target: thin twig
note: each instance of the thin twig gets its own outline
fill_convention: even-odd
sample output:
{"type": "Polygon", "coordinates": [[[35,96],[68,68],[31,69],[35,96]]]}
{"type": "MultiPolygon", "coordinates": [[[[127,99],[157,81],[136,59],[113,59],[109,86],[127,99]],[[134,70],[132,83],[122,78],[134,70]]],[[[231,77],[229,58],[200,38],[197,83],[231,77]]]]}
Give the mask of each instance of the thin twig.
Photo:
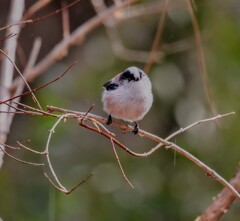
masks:
{"type": "Polygon", "coordinates": [[[59,118],[50,130],[45,149],[46,156],[49,168],[54,179],[58,185],[63,191],[64,189],[64,192],[67,192],[67,189],[62,185],[57,176],[54,170],[50,159],[49,152],[50,142],[52,135],[55,131],[55,129],[62,120],[67,118],[71,116],[72,117],[76,117],[77,119],[76,115],[70,114],[65,114],[59,117],[59,118]]]}
{"type": "MultiPolygon", "coordinates": [[[[200,31],[197,20],[195,16],[193,7],[192,2],[191,0],[185,0],[187,5],[187,6],[191,19],[194,32],[195,41],[197,56],[199,65],[199,69],[202,81],[203,82],[204,92],[206,96],[208,104],[213,114],[216,115],[217,113],[214,102],[212,96],[210,88],[209,83],[207,72],[206,64],[202,47],[202,44],[200,31]]],[[[220,125],[218,121],[217,120],[216,122],[219,127],[220,125]]]]}
{"type": "Polygon", "coordinates": [[[9,25],[5,26],[1,28],[0,27],[0,31],[11,28],[11,27],[16,26],[17,26],[25,24],[33,23],[43,20],[59,13],[73,6],[79,2],[81,1],[79,0],[75,0],[75,1],[65,6],[50,13],[46,15],[32,19],[29,19],[24,21],[20,20],[19,22],[13,23],[9,25]]]}
{"type": "Polygon", "coordinates": [[[35,163],[27,161],[24,161],[13,156],[6,151],[5,152],[4,147],[3,149],[1,145],[0,144],[0,148],[3,153],[4,151],[4,155],[5,154],[9,157],[21,163],[33,166],[44,166],[44,164],[42,163],[35,163]]]}
{"type": "Polygon", "coordinates": [[[49,146],[51,138],[53,133],[55,133],[55,130],[58,125],[62,120],[71,117],[72,119],[72,117],[77,119],[79,117],[73,114],[65,114],[61,116],[60,116],[56,123],[55,123],[51,129],[50,129],[48,138],[47,143],[45,149],[46,156],[49,168],[54,179],[57,184],[57,185],[53,182],[49,176],[45,173],[45,175],[53,186],[59,190],[67,194],[69,194],[79,187],[81,185],[86,182],[86,181],[92,177],[93,173],[88,176],[85,178],[78,184],[74,187],[72,189],[68,190],[62,185],[57,176],[53,168],[52,164],[50,160],[49,151],[49,146]]]}
{"type": "Polygon", "coordinates": [[[55,118],[59,118],[61,116],[54,114],[52,114],[46,111],[40,110],[36,108],[34,108],[28,105],[22,103],[16,102],[15,101],[12,103],[16,103],[18,105],[23,107],[24,108],[29,110],[29,111],[21,109],[23,112],[24,110],[26,114],[44,116],[50,116],[55,118]]]}
{"type": "MultiPolygon", "coordinates": [[[[64,10],[62,12],[62,17],[63,33],[63,38],[65,39],[69,37],[70,35],[70,28],[69,17],[69,13],[68,9],[64,10]]],[[[65,1],[61,1],[63,7],[66,6],[66,1],[64,0],[65,1]]]]}
{"type": "Polygon", "coordinates": [[[2,42],[11,38],[17,35],[17,33],[14,33],[12,32],[8,34],[4,37],[0,39],[0,42],[2,42]]]}
{"type": "Polygon", "coordinates": [[[68,67],[67,68],[63,73],[52,80],[51,80],[45,84],[39,87],[29,91],[23,93],[12,97],[8,99],[1,101],[0,100],[0,104],[8,102],[17,98],[20,97],[33,93],[53,83],[54,82],[55,82],[60,79],[67,74],[70,69],[78,63],[76,61],[74,62],[68,67]]]}
{"type": "Polygon", "coordinates": [[[55,184],[47,174],[48,173],[44,173],[44,175],[48,180],[53,187],[64,193],[68,195],[70,194],[80,186],[90,179],[94,174],[95,173],[92,173],[86,177],[75,186],[69,190],[66,190],[61,188],[55,184]]]}
{"type": "Polygon", "coordinates": [[[22,19],[23,21],[28,19],[33,16],[36,12],[42,9],[48,5],[52,0],[39,0],[36,2],[28,9],[27,10],[24,14],[23,18],[22,19]]]}
{"type": "Polygon", "coordinates": [[[137,1],[135,0],[124,0],[121,5],[117,6],[113,6],[109,8],[105,11],[101,17],[97,16],[94,17],[89,20],[79,27],[73,32],[71,34],[69,38],[65,39],[64,39],[60,42],[49,52],[47,56],[46,56],[35,66],[31,72],[30,76],[25,80],[30,81],[34,79],[39,75],[41,74],[62,57],[66,55],[66,51],[72,46],[82,41],[86,36],[88,34],[98,26],[101,25],[102,21],[117,11],[137,1]]]}
{"type": "Polygon", "coordinates": [[[18,145],[27,150],[36,154],[45,155],[46,155],[46,152],[42,151],[42,152],[34,150],[30,148],[29,148],[25,145],[24,145],[18,141],[17,140],[18,145]]]}
{"type": "Polygon", "coordinates": [[[87,116],[92,110],[95,105],[95,104],[91,105],[90,107],[87,111],[83,116],[81,119],[81,123],[85,123],[84,122],[87,116]]]}
{"type": "Polygon", "coordinates": [[[130,181],[127,177],[125,173],[121,163],[115,147],[113,137],[112,138],[112,133],[104,126],[100,123],[96,121],[96,122],[95,126],[96,125],[98,130],[100,131],[98,132],[101,132],[98,126],[97,127],[98,123],[109,135],[113,151],[116,159],[118,163],[122,174],[124,178],[130,186],[134,189],[134,187],[130,181]]]}
{"type": "Polygon", "coordinates": [[[152,2],[148,2],[136,5],[129,7],[125,10],[123,10],[119,13],[115,13],[114,16],[117,20],[118,21],[122,21],[132,19],[132,18],[143,17],[143,16],[157,14],[164,11],[165,9],[165,3],[162,2],[164,1],[156,1],[152,2]]]}
{"type": "MultiPolygon", "coordinates": [[[[118,16],[116,15],[120,15],[123,11],[128,11],[129,6],[127,9],[119,11],[111,16],[108,17],[102,21],[106,29],[106,32],[110,41],[113,53],[120,58],[128,61],[135,62],[140,62],[145,63],[148,58],[150,53],[147,51],[130,49],[125,47],[123,42],[120,37],[118,33],[118,30],[116,26],[118,16]]],[[[107,7],[104,1],[102,0],[91,0],[92,4],[93,5],[96,12],[98,13],[99,17],[103,17],[102,16],[107,9],[107,7]]],[[[157,63],[161,63],[164,57],[164,53],[158,51],[158,52],[154,53],[153,61],[157,63]]]]}
{"type": "MultiPolygon", "coordinates": [[[[24,80],[28,75],[29,71],[34,65],[36,61],[40,50],[41,44],[41,40],[40,38],[36,38],[33,44],[32,50],[28,61],[25,69],[24,69],[23,74],[24,80]]],[[[15,96],[23,92],[24,88],[24,81],[20,81],[19,80],[18,85],[13,96],[15,96]]],[[[13,114],[9,116],[9,126],[10,124],[11,126],[14,115],[14,114],[13,114]]],[[[41,106],[38,100],[36,100],[37,101],[37,105],[38,107],[41,106]]],[[[17,102],[20,100],[21,97],[18,97],[18,99],[14,101],[17,102]]],[[[17,106],[14,102],[13,105],[15,107],[17,106]]],[[[35,98],[34,100],[35,102],[35,98]]],[[[42,111],[42,108],[41,109],[42,111]]]]}
{"type": "Polygon", "coordinates": [[[14,62],[4,51],[0,49],[0,52],[6,56],[6,57],[12,64],[17,71],[20,76],[29,90],[29,91],[32,95],[34,102],[37,104],[38,108],[42,110],[42,108],[40,104],[34,94],[30,86],[24,77],[21,72],[18,68],[14,62]]]}
{"type": "MultiPolygon", "coordinates": [[[[168,141],[180,134],[186,131],[187,130],[191,129],[193,127],[202,123],[204,123],[214,121],[218,119],[232,115],[236,114],[234,113],[236,112],[231,112],[224,114],[220,114],[214,117],[201,120],[195,122],[183,128],[181,128],[175,132],[171,134],[167,137],[166,136],[165,140],[168,141]]],[[[154,147],[149,151],[146,154],[150,155],[154,153],[156,151],[161,147],[164,145],[160,143],[154,147]]]]}
{"type": "Polygon", "coordinates": [[[215,121],[224,117],[231,116],[229,115],[234,115],[237,113],[235,112],[231,112],[224,114],[220,114],[214,117],[201,120],[195,122],[183,128],[181,128],[177,131],[173,133],[166,138],[166,140],[169,140],[186,131],[195,126],[206,122],[215,121]]]}
{"type": "Polygon", "coordinates": [[[67,191],[64,187],[64,189],[56,185],[52,180],[47,174],[45,171],[44,175],[48,180],[53,187],[62,192],[66,193],[67,191]]]}
{"type": "Polygon", "coordinates": [[[66,192],[66,194],[70,194],[80,186],[89,180],[94,174],[95,173],[92,173],[87,176],[75,186],[66,192]]]}
{"type": "Polygon", "coordinates": [[[12,146],[6,144],[0,143],[0,145],[4,146],[10,149],[19,150],[21,148],[12,146]]]}
{"type": "Polygon", "coordinates": [[[112,146],[113,151],[115,156],[120,168],[122,174],[124,178],[130,186],[134,189],[134,187],[130,181],[127,177],[122,166],[116,150],[113,140],[112,136],[110,139],[112,146]]]}
{"type": "Polygon", "coordinates": [[[148,59],[144,68],[144,72],[147,73],[149,73],[150,70],[154,61],[155,55],[157,51],[157,47],[158,47],[161,40],[162,35],[165,22],[166,15],[169,3],[169,0],[165,0],[164,10],[163,10],[159,23],[155,37],[155,38],[153,42],[150,54],[148,59]]]}
{"type": "MultiPolygon", "coordinates": [[[[236,198],[240,199],[240,195],[222,176],[205,164],[190,153],[173,143],[159,137],[146,131],[140,130],[139,131],[139,135],[147,137],[147,138],[155,141],[164,145],[167,149],[171,149],[179,153],[191,161],[199,167],[215,180],[219,182],[229,190],[233,193],[236,198]]],[[[121,144],[119,145],[119,141],[114,138],[112,138],[108,134],[98,130],[97,128],[94,128],[86,124],[81,124],[80,122],[80,125],[86,128],[96,132],[108,138],[108,139],[112,139],[114,142],[127,152],[135,156],[144,157],[146,157],[153,153],[152,149],[147,153],[140,154],[132,151],[127,148],[123,147],[121,144]]],[[[90,117],[94,119],[94,120],[98,120],[102,122],[106,122],[106,119],[103,118],[92,114],[88,114],[89,119],[90,117]]],[[[64,111],[66,114],[67,110],[52,107],[48,107],[49,110],[64,111]]],[[[113,121],[113,125],[121,128],[124,126],[119,122],[113,121]]],[[[73,112],[78,116],[83,114],[84,113],[77,112],[73,112]]],[[[125,125],[125,127],[127,130],[131,127],[125,125]]],[[[69,113],[74,113],[70,111],[69,113]]],[[[65,113],[63,116],[66,115],[65,113]]]]}

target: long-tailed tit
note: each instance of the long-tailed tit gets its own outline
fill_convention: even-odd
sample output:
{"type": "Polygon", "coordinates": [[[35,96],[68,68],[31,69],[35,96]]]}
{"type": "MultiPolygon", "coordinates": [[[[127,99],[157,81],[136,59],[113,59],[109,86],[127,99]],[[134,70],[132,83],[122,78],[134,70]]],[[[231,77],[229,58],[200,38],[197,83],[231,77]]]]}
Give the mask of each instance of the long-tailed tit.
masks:
{"type": "Polygon", "coordinates": [[[112,123],[112,116],[115,118],[120,119],[131,122],[135,122],[133,133],[137,134],[139,129],[137,121],[141,120],[144,117],[151,107],[153,102],[152,88],[151,83],[147,75],[140,69],[136,67],[130,67],[110,80],[103,85],[104,89],[102,99],[104,111],[106,111],[109,115],[107,123],[108,125],[112,123]]]}

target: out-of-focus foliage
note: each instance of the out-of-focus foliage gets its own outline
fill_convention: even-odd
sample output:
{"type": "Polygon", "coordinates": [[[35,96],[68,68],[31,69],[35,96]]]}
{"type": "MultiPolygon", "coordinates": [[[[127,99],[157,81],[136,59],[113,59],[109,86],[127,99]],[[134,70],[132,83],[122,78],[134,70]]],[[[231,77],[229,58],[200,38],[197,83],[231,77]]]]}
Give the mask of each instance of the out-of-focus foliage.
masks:
{"type": "MultiPolygon", "coordinates": [[[[75,122],[68,120],[57,128],[51,142],[50,155],[60,180],[70,188],[94,170],[95,175],[84,185],[69,196],[63,194],[55,190],[44,177],[41,169],[21,164],[6,157],[4,166],[0,173],[0,216],[5,220],[32,221],[49,220],[66,221],[70,220],[98,221],[115,220],[113,221],[156,220],[181,221],[192,220],[202,212],[211,203],[212,199],[223,187],[204,174],[200,169],[183,157],[171,151],[162,149],[148,158],[135,158],[118,149],[119,156],[125,171],[136,189],[131,189],[122,176],[112,150],[110,142],[102,137],[78,126],[75,122]]],[[[174,142],[186,149],[217,171],[226,179],[230,179],[235,173],[240,157],[240,126],[239,122],[240,88],[240,0],[216,0],[210,1],[196,1],[196,14],[201,30],[202,42],[207,68],[210,88],[218,113],[237,111],[235,116],[222,119],[220,129],[213,123],[203,124],[177,137],[174,142]]],[[[204,92],[198,66],[194,41],[194,35],[189,14],[184,1],[170,1],[175,7],[168,12],[160,49],[167,51],[171,49],[173,53],[167,55],[161,64],[154,64],[149,74],[153,82],[154,104],[147,116],[140,123],[141,128],[163,137],[194,121],[212,116],[204,92]],[[186,49],[174,53],[178,45],[186,49]]],[[[78,64],[68,76],[40,91],[36,94],[43,105],[54,105],[74,110],[86,111],[92,104],[96,104],[92,112],[100,115],[107,116],[102,110],[101,97],[103,83],[129,66],[138,66],[143,69],[144,64],[124,61],[115,56],[112,51],[110,41],[102,25],[89,34],[82,45],[73,47],[65,59],[58,62],[32,84],[32,87],[38,87],[60,73],[72,62],[77,60],[78,64]]],[[[46,143],[48,132],[56,120],[47,118],[28,116],[16,116],[7,143],[15,145],[17,140],[25,142],[34,149],[43,150],[46,143]]],[[[118,30],[126,46],[137,49],[149,50],[154,38],[160,14],[153,14],[125,21],[118,26],[118,30]]],[[[40,55],[41,59],[62,37],[60,14],[39,22],[27,25],[23,28],[20,38],[21,47],[29,54],[35,36],[42,35],[43,45],[40,55]]],[[[70,10],[71,28],[76,27],[94,15],[90,2],[83,1],[70,10]]],[[[136,151],[144,151],[154,146],[154,143],[134,135],[123,135],[114,130],[119,135],[122,142],[136,151]]],[[[240,220],[239,209],[239,201],[224,216],[223,221],[240,220]]],[[[0,15],[1,25],[4,25],[9,7],[6,0],[0,3],[0,15]]],[[[39,157],[24,151],[11,152],[21,158],[38,162],[39,157]]],[[[37,14],[39,16],[60,7],[58,1],[54,1],[48,8],[37,14]]],[[[34,105],[30,98],[24,98],[23,102],[34,105]]],[[[27,0],[28,6],[36,1],[27,0]]],[[[141,1],[141,3],[151,3],[151,1],[141,1]]]]}

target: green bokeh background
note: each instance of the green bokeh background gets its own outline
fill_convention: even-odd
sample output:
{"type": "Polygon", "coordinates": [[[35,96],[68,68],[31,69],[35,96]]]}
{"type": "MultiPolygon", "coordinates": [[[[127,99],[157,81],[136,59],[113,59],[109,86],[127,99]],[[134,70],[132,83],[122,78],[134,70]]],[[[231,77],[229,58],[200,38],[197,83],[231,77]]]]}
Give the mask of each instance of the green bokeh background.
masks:
{"type": "MultiPolygon", "coordinates": [[[[61,181],[66,187],[71,188],[93,171],[95,175],[85,184],[68,196],[54,189],[43,175],[43,169],[21,164],[5,156],[4,165],[0,172],[0,217],[7,221],[40,221],[44,220],[57,221],[123,221],[145,221],[149,220],[178,221],[193,220],[205,210],[211,202],[213,197],[223,189],[222,185],[210,178],[190,161],[170,150],[162,149],[147,158],[136,158],[117,148],[117,150],[126,174],[136,189],[132,189],[123,178],[112,150],[111,143],[103,137],[78,126],[76,122],[70,120],[58,126],[51,141],[50,154],[55,169],[61,181]]],[[[177,137],[173,141],[200,159],[228,180],[235,174],[240,158],[240,126],[239,122],[240,92],[240,2],[236,0],[205,1],[196,1],[196,14],[201,31],[203,49],[206,62],[210,88],[218,114],[236,110],[236,115],[220,120],[221,127],[217,128],[213,122],[200,125],[177,137]]],[[[147,116],[140,123],[141,128],[164,138],[179,128],[201,119],[213,116],[207,103],[199,71],[194,42],[194,34],[185,1],[169,1],[175,6],[168,12],[160,47],[166,55],[161,63],[154,64],[149,74],[153,84],[154,104],[147,116]],[[174,41],[184,49],[178,51],[174,41]]],[[[107,116],[102,110],[101,98],[102,84],[129,66],[136,66],[143,68],[145,64],[125,61],[113,54],[110,41],[102,25],[91,32],[81,45],[74,46],[69,52],[68,56],[54,65],[32,83],[33,88],[38,87],[58,75],[71,63],[77,59],[78,63],[66,77],[36,93],[42,105],[53,105],[79,111],[86,111],[94,103],[93,114],[107,116]]],[[[13,145],[20,141],[37,150],[43,150],[47,140],[48,132],[57,119],[19,115],[15,117],[7,143],[13,145]]],[[[160,15],[159,13],[126,20],[117,26],[119,34],[128,48],[139,50],[149,50],[153,41],[160,15]]],[[[24,27],[20,36],[20,43],[28,56],[33,40],[40,35],[43,41],[39,60],[46,55],[61,38],[61,15],[56,15],[45,20],[24,27]]],[[[94,11],[89,1],[82,1],[70,10],[71,28],[72,30],[94,15],[94,11]]],[[[131,134],[123,135],[113,128],[109,127],[125,145],[136,151],[143,152],[154,146],[154,142],[131,134]]],[[[240,221],[240,204],[236,201],[221,221],[240,221]]],[[[39,163],[43,158],[23,150],[10,152],[17,157],[39,163]]],[[[9,9],[9,2],[5,0],[0,2],[0,13],[1,27],[5,24],[7,13],[9,9]]],[[[53,1],[48,7],[35,16],[40,16],[60,8],[59,1],[53,1]]],[[[27,104],[34,105],[30,97],[25,97],[22,101],[27,104]]],[[[154,1],[141,1],[137,4],[151,3],[154,1]]],[[[27,0],[27,7],[35,1],[27,0]]],[[[22,70],[21,63],[17,61],[22,70]]]]}

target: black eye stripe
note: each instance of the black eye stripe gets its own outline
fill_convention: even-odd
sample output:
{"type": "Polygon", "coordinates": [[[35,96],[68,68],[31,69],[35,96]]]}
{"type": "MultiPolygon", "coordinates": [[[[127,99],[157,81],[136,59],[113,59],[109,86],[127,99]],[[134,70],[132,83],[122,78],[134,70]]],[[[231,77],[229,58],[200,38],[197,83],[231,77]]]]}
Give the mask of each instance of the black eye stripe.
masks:
{"type": "Polygon", "coordinates": [[[120,77],[120,80],[128,80],[129,82],[132,81],[138,81],[139,79],[138,78],[136,79],[132,73],[128,70],[127,70],[123,72],[120,77]]]}
{"type": "Polygon", "coordinates": [[[115,83],[111,83],[110,81],[106,83],[102,86],[108,91],[115,90],[117,88],[118,88],[119,85],[115,83]]]}

